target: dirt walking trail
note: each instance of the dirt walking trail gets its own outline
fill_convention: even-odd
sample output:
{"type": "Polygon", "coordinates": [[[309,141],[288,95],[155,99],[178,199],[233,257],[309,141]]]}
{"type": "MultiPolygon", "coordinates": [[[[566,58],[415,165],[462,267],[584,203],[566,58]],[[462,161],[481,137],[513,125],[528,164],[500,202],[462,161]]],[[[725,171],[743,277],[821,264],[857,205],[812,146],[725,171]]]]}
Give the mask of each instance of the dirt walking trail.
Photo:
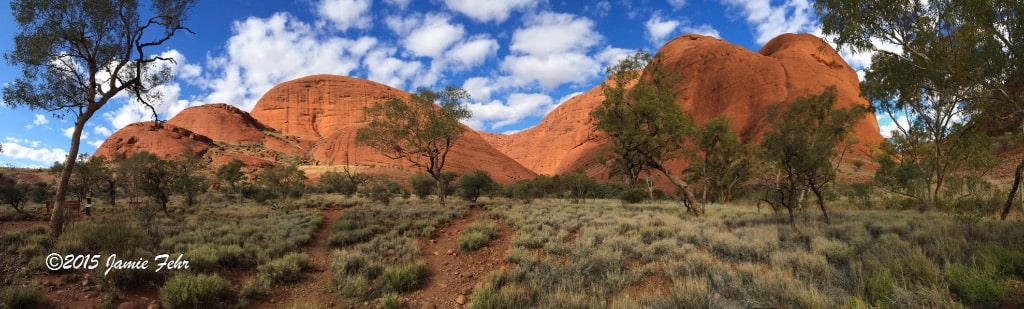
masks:
{"type": "Polygon", "coordinates": [[[309,245],[304,248],[304,252],[309,255],[309,265],[302,278],[299,282],[292,284],[282,284],[271,289],[269,298],[251,304],[252,308],[293,308],[300,305],[311,305],[321,308],[337,307],[344,302],[338,297],[331,286],[332,276],[330,265],[330,247],[328,243],[334,223],[341,215],[344,210],[339,208],[330,208],[323,211],[324,219],[314,233],[309,245]]]}
{"type": "Polygon", "coordinates": [[[512,229],[501,221],[496,222],[498,230],[494,239],[486,246],[474,252],[462,252],[458,246],[458,240],[466,226],[479,220],[491,220],[483,218],[487,211],[482,209],[474,208],[468,216],[454,220],[447,225],[438,229],[433,238],[422,238],[417,240],[421,252],[427,261],[430,276],[420,289],[406,296],[406,305],[410,308],[461,308],[467,305],[474,290],[478,289],[485,282],[488,273],[510,267],[504,259],[514,233],[512,229]]]}

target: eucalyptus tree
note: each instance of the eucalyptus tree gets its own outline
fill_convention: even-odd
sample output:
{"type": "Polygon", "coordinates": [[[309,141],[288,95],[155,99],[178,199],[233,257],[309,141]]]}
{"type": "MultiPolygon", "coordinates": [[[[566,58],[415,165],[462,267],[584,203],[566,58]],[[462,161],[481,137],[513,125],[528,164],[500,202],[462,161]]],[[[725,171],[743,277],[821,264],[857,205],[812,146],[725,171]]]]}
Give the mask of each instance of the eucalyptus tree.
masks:
{"type": "Polygon", "coordinates": [[[421,89],[407,100],[395,97],[363,109],[369,120],[368,125],[357,130],[357,143],[371,147],[393,160],[404,160],[413,166],[422,169],[435,180],[439,203],[443,205],[452,180],[444,172],[447,156],[456,141],[466,130],[459,120],[471,118],[471,113],[463,102],[470,97],[464,89],[450,86],[440,91],[421,89]]]}
{"type": "Polygon", "coordinates": [[[678,77],[664,69],[661,58],[641,51],[624,59],[617,64],[605,69],[612,82],[601,86],[606,99],[590,115],[595,121],[595,127],[610,138],[609,149],[613,156],[613,165],[626,174],[631,184],[635,184],[641,172],[650,169],[657,170],[668,178],[678,189],[688,210],[698,216],[703,215],[703,206],[696,201],[686,181],[673,174],[665,164],[670,160],[683,157],[686,151],[685,144],[695,131],[692,118],[684,113],[678,104],[672,88],[678,81],[678,77]]]}
{"type": "Polygon", "coordinates": [[[74,125],[67,157],[57,185],[55,209],[50,219],[51,235],[60,235],[64,225],[63,206],[68,184],[78,154],[82,132],[89,120],[109,102],[122,94],[126,94],[147,107],[156,115],[153,105],[160,95],[149,91],[156,86],[166,83],[172,78],[170,68],[164,64],[175,60],[148,54],[150,50],[164,44],[179,32],[188,30],[184,25],[188,11],[195,5],[195,0],[150,0],[147,8],[135,0],[14,0],[10,4],[18,29],[14,38],[13,49],[3,55],[9,64],[20,67],[22,76],[3,88],[3,98],[8,105],[49,111],[60,117],[73,116],[74,125]],[[152,12],[152,17],[142,17],[146,12],[152,12]]]}
{"type": "MultiPolygon", "coordinates": [[[[1024,1],[1020,0],[822,0],[815,2],[816,13],[821,17],[823,33],[832,38],[839,48],[848,47],[860,52],[873,52],[872,62],[861,85],[862,92],[872,103],[877,111],[890,117],[898,127],[890,140],[891,157],[898,157],[899,161],[883,162],[882,179],[892,184],[890,190],[914,198],[926,206],[933,206],[944,196],[945,186],[950,179],[988,168],[992,163],[991,152],[987,150],[981,128],[999,122],[1004,128],[1021,129],[1020,114],[1024,109],[1024,47],[1024,1]],[[912,180],[899,175],[918,175],[912,180]]],[[[1023,160],[1016,177],[1018,183],[1024,166],[1023,160]]],[[[1012,190],[1007,205],[1017,191],[1012,190]]]]}
{"type": "Polygon", "coordinates": [[[775,169],[781,172],[782,179],[776,187],[775,201],[769,200],[773,205],[777,203],[787,209],[791,223],[793,223],[793,210],[798,207],[798,192],[809,189],[815,196],[826,223],[830,222],[823,194],[826,186],[835,181],[837,167],[843,154],[849,150],[854,141],[850,135],[856,122],[864,116],[866,109],[857,106],[838,109],[834,108],[837,99],[835,88],[831,87],[820,94],[803,97],[786,106],[774,105],[767,111],[771,129],[762,139],[762,155],[765,161],[771,163],[775,169]]]}

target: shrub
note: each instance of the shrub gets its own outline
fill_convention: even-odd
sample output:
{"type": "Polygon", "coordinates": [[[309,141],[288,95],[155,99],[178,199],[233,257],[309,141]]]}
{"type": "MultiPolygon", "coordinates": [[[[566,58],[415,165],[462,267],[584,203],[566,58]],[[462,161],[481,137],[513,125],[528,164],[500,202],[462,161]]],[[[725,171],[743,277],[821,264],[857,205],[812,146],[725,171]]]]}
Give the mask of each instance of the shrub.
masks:
{"type": "Polygon", "coordinates": [[[346,197],[350,197],[358,190],[358,183],[352,180],[345,174],[332,170],[322,174],[320,178],[320,186],[322,191],[329,193],[337,193],[345,195],[346,197]]]}
{"type": "Polygon", "coordinates": [[[420,199],[424,199],[436,190],[436,183],[434,179],[428,175],[423,173],[417,173],[411,177],[410,182],[414,194],[420,199]]]}
{"type": "Polygon", "coordinates": [[[385,185],[377,183],[373,185],[369,188],[368,195],[371,200],[383,203],[383,204],[388,205],[390,202],[392,194],[385,185]]]}
{"type": "Polygon", "coordinates": [[[395,309],[402,308],[401,300],[399,295],[395,293],[387,293],[381,300],[381,308],[386,309],[395,309]]]}
{"type": "Polygon", "coordinates": [[[300,279],[302,270],[308,266],[309,256],[304,253],[289,253],[283,257],[271,261],[258,267],[258,276],[265,277],[270,285],[276,285],[277,283],[294,282],[300,279]]]}
{"type": "Polygon", "coordinates": [[[385,291],[396,292],[410,292],[416,290],[426,278],[427,270],[425,263],[418,263],[393,266],[385,268],[381,277],[382,281],[382,285],[385,291]]]}
{"type": "Polygon", "coordinates": [[[484,194],[495,189],[498,185],[491,177],[487,171],[481,170],[476,170],[460,177],[457,183],[458,190],[460,198],[466,201],[476,202],[479,197],[484,194]]]}
{"type": "Polygon", "coordinates": [[[972,269],[959,264],[952,264],[947,269],[947,276],[952,290],[958,294],[969,303],[974,304],[981,305],[985,307],[994,306],[1006,299],[1008,293],[1007,288],[999,279],[975,269],[972,269]]]}
{"type": "Polygon", "coordinates": [[[641,189],[631,188],[633,189],[628,189],[619,194],[619,199],[623,201],[630,204],[634,204],[642,202],[647,197],[647,193],[641,189]]]}
{"type": "Polygon", "coordinates": [[[476,222],[466,227],[458,241],[460,249],[464,251],[474,251],[484,246],[491,241],[496,232],[496,225],[492,222],[476,222]]]}
{"type": "Polygon", "coordinates": [[[215,275],[182,273],[169,279],[160,290],[160,294],[163,300],[164,306],[171,308],[194,308],[223,307],[221,303],[231,295],[230,283],[218,275],[215,275]]]}
{"type": "Polygon", "coordinates": [[[40,288],[37,286],[7,286],[0,290],[0,307],[5,308],[26,308],[36,306],[40,301],[42,293],[40,288]]]}

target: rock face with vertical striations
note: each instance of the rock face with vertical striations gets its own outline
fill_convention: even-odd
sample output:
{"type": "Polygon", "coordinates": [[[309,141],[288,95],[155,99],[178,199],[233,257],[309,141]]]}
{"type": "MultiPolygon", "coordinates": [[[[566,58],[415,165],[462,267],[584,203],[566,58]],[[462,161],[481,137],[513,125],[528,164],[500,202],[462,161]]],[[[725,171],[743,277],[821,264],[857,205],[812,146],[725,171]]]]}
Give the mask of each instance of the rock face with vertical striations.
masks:
{"type": "MultiPolygon", "coordinates": [[[[838,98],[837,107],[869,106],[860,95],[857,75],[832,47],[817,37],[806,34],[784,34],[768,42],[760,52],[754,52],[719,39],[697,35],[686,35],[675,38],[658,51],[667,70],[683,78],[673,89],[677,97],[676,101],[700,126],[721,114],[729,118],[731,127],[746,143],[757,143],[769,127],[764,117],[769,105],[790,103],[801,97],[820,93],[830,86],[836,86],[838,98]]],[[[600,86],[566,101],[550,113],[536,126],[511,135],[484,134],[490,144],[539,174],[557,175],[580,169],[595,177],[607,178],[607,170],[602,166],[599,154],[608,141],[595,131],[589,113],[605,99],[600,86]]],[[[854,134],[860,143],[854,150],[865,156],[870,146],[883,141],[876,120],[870,113],[857,123],[854,134]]],[[[678,173],[685,165],[685,161],[677,160],[669,163],[670,169],[678,173]]]]}

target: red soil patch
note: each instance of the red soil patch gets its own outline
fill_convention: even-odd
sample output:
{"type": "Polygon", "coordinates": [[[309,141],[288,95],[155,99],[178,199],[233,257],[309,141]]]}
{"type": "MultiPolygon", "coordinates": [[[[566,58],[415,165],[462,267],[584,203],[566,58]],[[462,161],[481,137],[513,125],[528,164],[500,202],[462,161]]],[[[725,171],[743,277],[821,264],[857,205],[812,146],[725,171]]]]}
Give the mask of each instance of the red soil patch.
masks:
{"type": "Polygon", "coordinates": [[[489,272],[506,269],[509,265],[504,259],[514,234],[513,230],[501,221],[497,222],[498,230],[494,239],[486,246],[474,252],[462,252],[458,246],[458,240],[466,226],[479,220],[489,220],[481,218],[485,211],[481,209],[473,209],[470,215],[453,221],[447,226],[439,228],[433,239],[418,239],[419,250],[426,258],[430,275],[423,287],[405,298],[410,308],[459,308],[467,305],[474,290],[481,287],[489,272]]]}

